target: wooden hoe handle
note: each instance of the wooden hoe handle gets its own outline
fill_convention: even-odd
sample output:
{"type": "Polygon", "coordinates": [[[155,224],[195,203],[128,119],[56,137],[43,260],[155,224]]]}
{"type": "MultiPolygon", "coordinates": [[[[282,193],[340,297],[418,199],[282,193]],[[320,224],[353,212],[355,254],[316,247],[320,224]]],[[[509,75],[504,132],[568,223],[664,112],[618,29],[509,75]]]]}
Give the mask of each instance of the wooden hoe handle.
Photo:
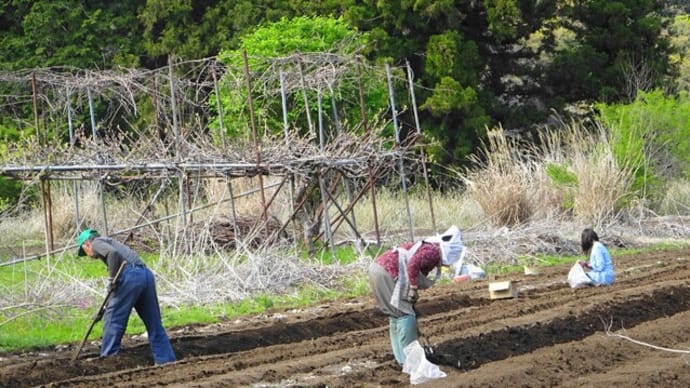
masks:
{"type": "MultiPolygon", "coordinates": [[[[115,288],[110,287],[106,296],[104,300],[98,310],[98,312],[92,321],[80,345],[77,350],[73,356],[72,360],[75,361],[77,360],[92,330],[96,323],[100,320],[99,318],[100,312],[105,309],[110,298],[115,288]]],[[[123,261],[120,266],[112,282],[113,285],[118,280],[121,273],[124,267],[128,263],[125,261],[123,261]]]]}

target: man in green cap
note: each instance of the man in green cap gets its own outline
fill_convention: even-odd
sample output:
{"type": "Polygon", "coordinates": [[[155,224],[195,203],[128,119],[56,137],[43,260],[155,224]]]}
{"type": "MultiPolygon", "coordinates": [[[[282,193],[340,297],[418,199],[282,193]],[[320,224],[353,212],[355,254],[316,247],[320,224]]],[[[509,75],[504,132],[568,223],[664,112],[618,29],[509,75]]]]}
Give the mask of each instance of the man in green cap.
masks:
{"type": "Polygon", "coordinates": [[[101,237],[98,232],[92,229],[86,229],[80,233],[77,240],[78,248],[78,256],[87,256],[100,259],[106,264],[109,274],[110,281],[109,288],[113,290],[112,295],[105,310],[104,319],[103,339],[100,356],[105,357],[118,354],[121,347],[121,339],[125,332],[132,307],[136,310],[146,327],[150,346],[155,364],[161,364],[176,361],[176,357],[166,332],[161,323],[161,315],[157,295],[154,276],[141,259],[131,248],[110,237],[101,237]],[[116,282],[113,281],[122,263],[125,264],[116,282]]]}

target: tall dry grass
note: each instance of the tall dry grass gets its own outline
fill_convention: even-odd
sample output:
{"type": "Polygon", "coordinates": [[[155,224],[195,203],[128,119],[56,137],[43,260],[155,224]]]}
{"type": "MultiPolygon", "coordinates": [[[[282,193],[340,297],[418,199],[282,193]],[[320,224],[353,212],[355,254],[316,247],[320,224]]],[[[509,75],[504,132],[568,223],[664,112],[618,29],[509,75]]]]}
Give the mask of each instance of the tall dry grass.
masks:
{"type": "MultiPolygon", "coordinates": [[[[103,209],[97,184],[92,182],[86,181],[78,183],[76,187],[70,182],[58,182],[51,183],[50,197],[52,204],[49,215],[52,220],[53,237],[57,243],[76,237],[79,229],[89,227],[102,229],[107,223],[103,218],[103,209]],[[77,205],[79,216],[77,220],[77,205]]],[[[42,243],[46,232],[46,216],[40,204],[22,211],[12,216],[0,219],[0,244],[7,245],[15,245],[22,242],[29,244],[42,243]]],[[[121,213],[132,207],[132,200],[125,198],[116,201],[108,200],[106,195],[105,207],[108,223],[122,224],[123,215],[121,213]]]]}
{"type": "Polygon", "coordinates": [[[608,131],[599,124],[587,129],[582,124],[574,122],[564,126],[560,131],[541,132],[542,146],[537,148],[537,155],[543,155],[543,164],[555,163],[563,167],[575,177],[575,184],[566,187],[552,174],[545,174],[547,179],[546,187],[556,188],[571,198],[572,204],[566,200],[561,202],[568,205],[576,219],[598,225],[617,216],[626,209],[633,193],[631,189],[634,177],[636,171],[627,160],[619,161],[614,155],[613,148],[608,131]]]}
{"type": "Polygon", "coordinates": [[[690,215],[690,182],[685,179],[677,179],[667,183],[667,189],[660,203],[659,210],[662,214],[669,214],[686,216],[690,215]]]}
{"type": "Polygon", "coordinates": [[[589,224],[599,225],[614,218],[625,209],[635,171],[631,168],[618,162],[614,156],[606,130],[599,125],[589,129],[578,123],[571,123],[558,130],[540,132],[537,142],[522,142],[518,139],[507,137],[501,128],[489,131],[488,141],[474,160],[474,166],[468,169],[464,178],[468,188],[468,195],[476,201],[483,210],[483,214],[497,226],[515,226],[528,221],[549,218],[573,218],[589,224]]]}
{"type": "Polygon", "coordinates": [[[514,226],[528,220],[533,212],[530,196],[532,195],[532,167],[529,156],[519,146],[515,140],[506,136],[502,130],[488,131],[488,140],[480,153],[474,156],[472,160],[476,167],[463,177],[467,186],[469,195],[482,209],[485,217],[489,218],[495,225],[503,225],[514,226]]]}
{"type": "MultiPolygon", "coordinates": [[[[472,199],[465,196],[461,190],[442,193],[433,191],[431,205],[424,187],[414,188],[407,195],[398,188],[380,188],[376,193],[376,213],[378,217],[379,229],[384,239],[406,239],[409,234],[409,224],[413,225],[415,238],[422,238],[442,232],[454,224],[464,228],[481,223],[481,213],[480,208],[472,199]],[[408,204],[410,209],[409,218],[407,210],[408,204]],[[432,220],[432,211],[434,216],[432,220]]],[[[375,224],[374,209],[371,196],[367,196],[356,204],[354,212],[358,227],[370,239],[374,239],[375,224]]]]}

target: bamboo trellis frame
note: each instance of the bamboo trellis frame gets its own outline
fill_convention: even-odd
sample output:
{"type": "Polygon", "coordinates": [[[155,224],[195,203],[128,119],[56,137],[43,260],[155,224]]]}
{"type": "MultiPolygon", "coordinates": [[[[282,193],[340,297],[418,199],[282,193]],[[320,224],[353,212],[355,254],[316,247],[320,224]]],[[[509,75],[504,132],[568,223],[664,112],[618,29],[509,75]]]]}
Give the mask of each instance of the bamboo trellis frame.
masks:
{"type": "MultiPolygon", "coordinates": [[[[347,180],[354,179],[364,181],[364,190],[354,197],[348,190],[346,207],[336,203],[338,197],[323,181],[319,186],[322,211],[327,215],[331,204],[339,210],[337,220],[324,219],[323,231],[332,247],[332,230],[345,220],[359,237],[354,221],[346,216],[369,189],[375,218],[376,242],[380,243],[375,194],[375,182],[393,171],[395,165],[422,164],[427,185],[426,166],[414,147],[414,140],[401,139],[392,83],[396,82],[411,95],[417,138],[420,133],[413,83],[409,66],[397,69],[403,77],[395,77],[387,65],[385,70],[364,65],[360,57],[320,53],[265,59],[263,72],[251,73],[249,58],[244,54],[244,69],[228,69],[215,58],[184,62],[171,61],[167,67],[154,70],[127,69],[100,71],[59,68],[0,73],[0,85],[16,91],[29,81],[31,89],[35,137],[10,145],[0,168],[0,176],[32,182],[37,179],[48,184],[42,194],[45,215],[46,257],[55,252],[50,211],[50,180],[74,181],[76,228],[81,228],[77,182],[84,180],[102,181],[109,178],[146,179],[177,179],[179,183],[180,213],[184,230],[187,221],[184,181],[190,177],[227,179],[230,190],[232,178],[274,176],[290,179],[291,201],[295,180],[327,177],[347,180]],[[232,145],[226,138],[222,120],[220,126],[222,138],[219,144],[210,137],[192,130],[187,112],[206,115],[213,109],[211,95],[217,97],[215,108],[222,119],[219,84],[221,79],[245,81],[251,119],[252,141],[232,145]],[[387,117],[371,120],[367,117],[362,76],[363,66],[368,73],[387,78],[391,104],[387,117]],[[254,116],[254,94],[263,100],[280,99],[284,136],[259,135],[254,116]],[[358,89],[350,104],[359,106],[362,120],[344,131],[333,88],[348,78],[358,89]],[[125,136],[114,127],[124,116],[127,122],[140,115],[141,106],[149,98],[153,106],[154,130],[159,134],[172,131],[173,139],[141,133],[139,129],[131,129],[125,136]],[[287,101],[290,97],[303,99],[308,127],[303,135],[289,129],[287,101]],[[334,130],[326,141],[322,95],[330,96],[334,130]],[[306,92],[318,95],[318,142],[313,142],[316,134],[306,92]],[[60,141],[60,125],[51,134],[45,123],[63,120],[67,119],[69,145],[60,141]],[[391,147],[391,140],[378,136],[377,130],[384,126],[392,121],[396,128],[395,147],[391,147]],[[81,122],[81,133],[76,134],[76,107],[88,105],[88,122],[81,122]],[[96,97],[109,102],[98,118],[93,105],[96,97]],[[167,93],[160,85],[168,85],[167,93]]],[[[16,107],[26,103],[28,95],[6,94],[0,109],[17,112],[16,107]]],[[[268,208],[260,177],[264,226],[268,208]]],[[[107,216],[105,204],[101,198],[104,222],[107,230],[107,216]]],[[[14,118],[17,123],[28,123],[19,113],[14,118]]],[[[401,183],[407,197],[406,177],[402,174],[401,183]]],[[[131,232],[142,225],[134,225],[124,229],[131,232]]],[[[433,206],[429,195],[429,204],[433,219],[433,206]]],[[[291,209],[293,218],[298,209],[291,209]]],[[[112,231],[113,236],[124,231],[112,231]]]]}

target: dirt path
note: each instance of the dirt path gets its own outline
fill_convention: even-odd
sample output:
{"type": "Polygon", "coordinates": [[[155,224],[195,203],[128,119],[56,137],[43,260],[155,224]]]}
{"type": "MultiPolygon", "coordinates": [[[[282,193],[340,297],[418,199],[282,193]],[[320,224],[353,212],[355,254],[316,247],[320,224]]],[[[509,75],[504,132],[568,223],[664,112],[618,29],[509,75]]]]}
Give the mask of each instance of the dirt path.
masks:
{"type": "MultiPolygon", "coordinates": [[[[518,282],[519,295],[516,299],[488,300],[487,281],[470,282],[445,286],[422,292],[419,307],[421,312],[420,329],[435,346],[434,360],[449,377],[425,384],[432,387],[465,386],[562,386],[605,385],[685,387],[690,386],[688,355],[652,349],[621,338],[606,335],[606,325],[613,331],[650,344],[675,349],[690,349],[690,249],[614,257],[618,280],[613,287],[571,290],[564,280],[569,266],[550,267],[537,276],[511,275],[504,278],[518,282]]],[[[120,386],[127,387],[162,385],[177,387],[391,386],[408,384],[410,377],[395,368],[387,336],[387,321],[375,308],[370,298],[360,298],[298,311],[276,312],[221,325],[182,328],[169,331],[180,361],[164,366],[152,367],[147,343],[139,339],[128,339],[122,354],[117,358],[98,360],[95,345],[90,345],[79,362],[69,361],[74,348],[19,355],[4,355],[0,363],[0,387],[15,387],[43,385],[58,387],[120,386]]]]}

